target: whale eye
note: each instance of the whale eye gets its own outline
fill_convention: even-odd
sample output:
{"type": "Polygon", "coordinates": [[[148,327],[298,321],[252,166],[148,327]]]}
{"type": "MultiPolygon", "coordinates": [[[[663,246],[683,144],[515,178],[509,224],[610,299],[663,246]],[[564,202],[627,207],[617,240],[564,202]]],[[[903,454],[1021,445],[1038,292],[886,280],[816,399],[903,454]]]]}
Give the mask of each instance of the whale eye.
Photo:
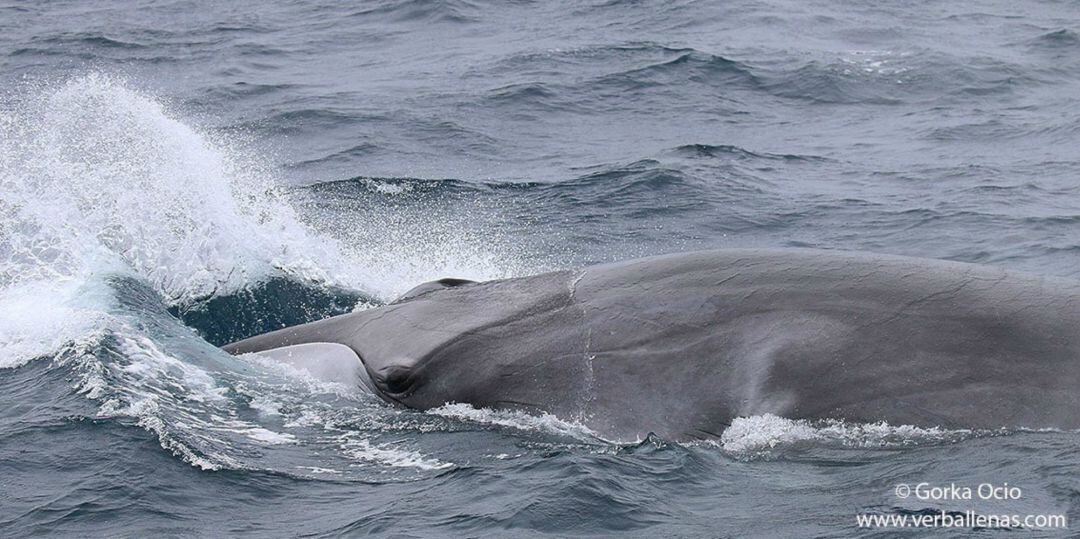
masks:
{"type": "Polygon", "coordinates": [[[402,394],[409,390],[412,385],[411,374],[409,369],[397,367],[388,370],[382,381],[387,392],[393,394],[402,394]]]}

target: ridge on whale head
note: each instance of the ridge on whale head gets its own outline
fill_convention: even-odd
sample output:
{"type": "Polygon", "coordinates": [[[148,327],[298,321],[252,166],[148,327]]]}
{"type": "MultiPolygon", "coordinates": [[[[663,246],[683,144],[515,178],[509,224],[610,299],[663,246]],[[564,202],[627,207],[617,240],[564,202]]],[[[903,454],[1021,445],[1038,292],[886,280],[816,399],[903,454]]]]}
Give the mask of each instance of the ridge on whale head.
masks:
{"type": "Polygon", "coordinates": [[[424,410],[451,402],[549,413],[579,423],[614,441],[633,441],[654,433],[670,441],[715,437],[736,417],[770,413],[786,417],[970,428],[1080,428],[1080,319],[1080,283],[1011,272],[987,266],[872,254],[800,249],[737,249],[673,254],[512,279],[476,283],[453,280],[422,285],[392,304],[257,336],[224,347],[231,353],[260,352],[317,360],[331,349],[290,349],[291,345],[324,343],[354,352],[347,359],[363,373],[359,380],[387,402],[424,410]]]}

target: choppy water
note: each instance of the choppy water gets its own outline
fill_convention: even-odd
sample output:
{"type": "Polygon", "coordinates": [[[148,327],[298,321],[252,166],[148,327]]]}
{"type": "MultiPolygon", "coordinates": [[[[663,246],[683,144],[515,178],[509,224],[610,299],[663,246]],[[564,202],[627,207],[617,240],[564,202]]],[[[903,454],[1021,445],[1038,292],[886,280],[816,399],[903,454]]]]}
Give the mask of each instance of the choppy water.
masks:
{"type": "MultiPolygon", "coordinates": [[[[232,358],[214,346],[266,330],[385,302],[419,282],[438,277],[492,278],[654,253],[709,247],[802,246],[864,250],[981,262],[1065,277],[1080,277],[1080,16],[1071,2],[520,2],[396,0],[344,5],[329,3],[61,2],[0,4],[0,531],[2,535],[506,536],[565,535],[837,537],[893,531],[856,529],[856,513],[926,514],[964,510],[963,503],[896,498],[897,483],[1008,483],[1022,488],[1023,498],[978,507],[986,512],[1080,516],[1080,436],[1070,432],[956,432],[883,425],[808,424],[769,416],[738,419],[719,444],[681,445],[654,439],[616,446],[562,420],[452,406],[426,413],[391,409],[357,392],[254,357],[232,358]]],[[[1026,530],[1025,536],[1060,536],[1062,530],[1026,530]]]]}

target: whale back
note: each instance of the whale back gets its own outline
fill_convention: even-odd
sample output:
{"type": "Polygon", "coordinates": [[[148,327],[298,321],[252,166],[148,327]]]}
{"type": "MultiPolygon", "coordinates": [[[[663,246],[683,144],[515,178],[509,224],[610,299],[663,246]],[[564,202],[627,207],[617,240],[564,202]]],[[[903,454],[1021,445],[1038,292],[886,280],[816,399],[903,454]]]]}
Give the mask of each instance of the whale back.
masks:
{"type": "Polygon", "coordinates": [[[635,440],[652,433],[671,439],[717,437],[734,417],[770,413],[795,418],[829,418],[926,426],[988,428],[1007,426],[1080,428],[1080,284],[968,264],[879,255],[805,250],[724,250],[662,256],[527,277],[430,290],[394,304],[277,332],[232,345],[231,352],[296,343],[298,339],[342,343],[357,352],[383,399],[422,410],[451,402],[545,412],[582,423],[611,440],[635,440]]]}
{"type": "Polygon", "coordinates": [[[433,291],[475,284],[476,282],[471,280],[455,278],[443,278],[437,280],[424,283],[409,290],[400,296],[394,303],[398,303],[433,291]]]}

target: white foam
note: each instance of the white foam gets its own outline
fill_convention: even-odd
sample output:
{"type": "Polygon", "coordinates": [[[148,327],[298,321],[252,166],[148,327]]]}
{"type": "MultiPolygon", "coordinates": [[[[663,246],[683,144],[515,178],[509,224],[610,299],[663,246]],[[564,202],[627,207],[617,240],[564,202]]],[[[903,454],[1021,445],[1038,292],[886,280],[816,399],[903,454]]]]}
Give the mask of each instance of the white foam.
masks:
{"type": "Polygon", "coordinates": [[[304,409],[297,416],[285,422],[284,426],[291,428],[321,426],[329,430],[333,428],[332,424],[317,411],[309,409],[304,409]]]}
{"type": "Polygon", "coordinates": [[[452,468],[454,464],[427,457],[414,450],[397,448],[386,445],[377,445],[357,433],[348,433],[342,436],[340,448],[345,455],[356,460],[369,463],[374,463],[399,468],[404,467],[425,470],[438,470],[452,468]]]}
{"type": "Polygon", "coordinates": [[[375,191],[383,194],[392,195],[398,195],[411,192],[414,190],[414,184],[406,182],[396,183],[379,182],[371,179],[364,179],[363,182],[366,186],[375,191]]]}
{"type": "Polygon", "coordinates": [[[251,408],[257,411],[264,416],[280,416],[282,404],[271,397],[267,395],[258,395],[254,398],[252,398],[248,404],[251,408]]]}
{"type": "Polygon", "coordinates": [[[337,470],[312,466],[310,467],[303,467],[299,468],[308,470],[311,474],[330,474],[339,475],[343,473],[337,470]]]}
{"type": "Polygon", "coordinates": [[[85,305],[86,301],[80,301],[83,290],[78,281],[65,280],[60,282],[36,281],[22,283],[0,290],[0,312],[6,313],[0,324],[0,369],[17,367],[32,359],[54,353],[69,343],[73,335],[86,335],[109,324],[111,318],[99,308],[85,305]]]}
{"type": "Polygon", "coordinates": [[[252,427],[245,429],[241,429],[236,431],[252,439],[267,445],[275,445],[292,443],[296,443],[296,438],[293,434],[275,432],[261,427],[252,427]]]}
{"type": "Polygon", "coordinates": [[[125,365],[115,364],[111,366],[129,375],[124,377],[132,389],[152,390],[161,387],[167,388],[169,396],[177,396],[177,392],[182,391],[183,400],[201,403],[224,401],[226,389],[218,386],[214,378],[205,370],[171,356],[161,351],[155,343],[147,338],[120,335],[118,348],[129,362],[125,365]]]}
{"type": "Polygon", "coordinates": [[[162,447],[197,467],[210,470],[244,467],[239,460],[230,455],[230,442],[214,435],[215,432],[234,432],[266,445],[289,443],[293,440],[286,434],[273,432],[254,424],[214,414],[232,415],[230,399],[226,397],[227,389],[218,385],[211,373],[166,354],[152,340],[139,336],[131,327],[120,327],[117,333],[102,333],[78,345],[71,345],[58,358],[60,363],[72,366],[79,377],[76,381],[76,391],[99,403],[98,417],[134,420],[135,424],[155,434],[162,447]],[[102,353],[98,346],[104,338],[115,348],[104,360],[96,355],[102,353]]]}
{"type": "Polygon", "coordinates": [[[429,410],[427,413],[439,416],[476,423],[514,428],[521,430],[539,432],[570,437],[581,441],[594,442],[601,440],[599,436],[591,430],[584,426],[576,423],[565,421],[547,413],[536,415],[518,411],[496,410],[481,408],[476,408],[468,404],[458,403],[453,403],[429,410]]]}
{"type": "Polygon", "coordinates": [[[937,443],[958,441],[977,435],[976,431],[916,427],[908,425],[894,426],[884,422],[864,424],[832,420],[816,422],[788,419],[769,414],[738,418],[721,434],[720,445],[727,451],[738,454],[750,454],[782,448],[809,444],[856,448],[885,448],[910,446],[925,443],[937,443]]]}
{"type": "Polygon", "coordinates": [[[854,75],[865,74],[869,76],[877,76],[892,77],[902,75],[908,72],[913,68],[907,63],[912,54],[909,52],[881,50],[868,50],[864,51],[852,51],[838,58],[842,67],[841,72],[846,75],[854,75]]]}

